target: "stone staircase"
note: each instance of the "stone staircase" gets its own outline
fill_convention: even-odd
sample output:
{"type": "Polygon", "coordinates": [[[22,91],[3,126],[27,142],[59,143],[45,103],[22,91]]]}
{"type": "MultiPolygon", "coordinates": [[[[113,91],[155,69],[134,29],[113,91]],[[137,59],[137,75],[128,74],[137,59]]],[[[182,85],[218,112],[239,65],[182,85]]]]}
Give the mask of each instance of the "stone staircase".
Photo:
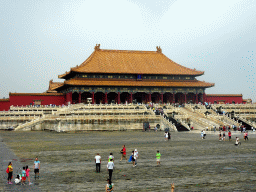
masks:
{"type": "Polygon", "coordinates": [[[36,119],[34,119],[24,124],[18,125],[14,130],[16,131],[21,130],[25,131],[23,130],[33,130],[35,127],[37,125],[43,122],[44,122],[45,117],[43,116],[44,117],[40,117],[36,119]]]}

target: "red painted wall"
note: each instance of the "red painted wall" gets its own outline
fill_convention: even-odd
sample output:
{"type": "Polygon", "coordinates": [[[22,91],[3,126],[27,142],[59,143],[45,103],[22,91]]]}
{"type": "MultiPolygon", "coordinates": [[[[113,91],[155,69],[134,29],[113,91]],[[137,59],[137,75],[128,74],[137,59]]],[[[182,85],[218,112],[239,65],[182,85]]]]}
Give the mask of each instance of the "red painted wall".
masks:
{"type": "Polygon", "coordinates": [[[10,102],[8,101],[1,101],[0,99],[0,111],[8,111],[10,107],[10,102]]]}
{"type": "Polygon", "coordinates": [[[3,101],[0,100],[0,111],[4,111],[2,110],[8,111],[11,105],[12,106],[21,106],[30,105],[35,100],[41,100],[41,105],[47,105],[51,104],[60,105],[65,104],[65,95],[61,95],[55,94],[57,95],[52,94],[46,95],[48,94],[19,94],[21,95],[14,93],[16,94],[12,94],[12,92],[9,96],[9,102],[3,101]]]}
{"type": "Polygon", "coordinates": [[[10,104],[14,106],[29,105],[34,102],[32,101],[35,100],[41,100],[41,105],[47,105],[51,104],[60,105],[65,104],[65,96],[51,96],[53,95],[47,96],[42,96],[40,95],[36,96],[31,95],[33,96],[28,95],[24,96],[14,95],[16,96],[11,95],[13,96],[10,96],[10,104]]]}
{"type": "Polygon", "coordinates": [[[239,104],[243,103],[243,99],[241,94],[241,96],[210,96],[206,95],[206,102],[210,103],[214,103],[214,101],[218,102],[216,103],[223,102],[231,104],[234,100],[235,103],[239,103],[239,104]]]}

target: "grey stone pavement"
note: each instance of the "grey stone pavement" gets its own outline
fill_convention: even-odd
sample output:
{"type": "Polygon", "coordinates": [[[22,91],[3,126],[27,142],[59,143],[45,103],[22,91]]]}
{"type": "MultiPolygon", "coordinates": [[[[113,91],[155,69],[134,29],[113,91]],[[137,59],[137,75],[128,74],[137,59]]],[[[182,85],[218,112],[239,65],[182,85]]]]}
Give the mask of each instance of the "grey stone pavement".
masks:
{"type": "MultiPolygon", "coordinates": [[[[36,191],[34,192],[40,191],[36,185],[33,184],[29,186],[27,181],[26,185],[16,185],[14,182],[15,177],[22,172],[21,171],[21,170],[23,166],[18,157],[13,153],[11,149],[9,149],[7,145],[4,142],[1,136],[0,137],[0,169],[1,173],[0,184],[0,191],[8,191],[12,192],[16,191],[23,192],[27,192],[36,191]],[[13,173],[13,177],[12,181],[13,183],[12,185],[8,184],[7,183],[7,176],[6,169],[10,161],[12,162],[14,170],[13,173]]],[[[33,173],[32,166],[30,166],[31,171],[30,172],[30,177],[33,183],[33,178],[34,174],[33,173]]]]}

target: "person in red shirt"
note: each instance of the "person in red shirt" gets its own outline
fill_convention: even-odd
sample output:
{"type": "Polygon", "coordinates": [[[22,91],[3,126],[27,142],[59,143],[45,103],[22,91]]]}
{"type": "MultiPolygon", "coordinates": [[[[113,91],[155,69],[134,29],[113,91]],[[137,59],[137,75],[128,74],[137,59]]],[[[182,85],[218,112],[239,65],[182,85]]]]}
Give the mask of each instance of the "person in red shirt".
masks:
{"type": "Polygon", "coordinates": [[[123,145],[123,147],[121,151],[122,154],[120,162],[121,160],[122,162],[123,156],[126,160],[127,162],[126,151],[125,145],[123,145]]]}
{"type": "Polygon", "coordinates": [[[228,132],[229,140],[230,142],[231,140],[231,131],[228,132]]]}

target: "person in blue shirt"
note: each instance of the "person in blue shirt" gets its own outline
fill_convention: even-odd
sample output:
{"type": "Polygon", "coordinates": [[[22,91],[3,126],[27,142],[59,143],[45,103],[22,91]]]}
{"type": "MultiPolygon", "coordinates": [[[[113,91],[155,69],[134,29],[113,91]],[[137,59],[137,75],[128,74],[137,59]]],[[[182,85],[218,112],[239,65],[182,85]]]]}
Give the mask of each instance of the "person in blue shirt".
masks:
{"type": "Polygon", "coordinates": [[[35,180],[37,176],[39,179],[39,173],[40,165],[40,161],[38,159],[37,157],[34,162],[34,166],[35,180]]]}

